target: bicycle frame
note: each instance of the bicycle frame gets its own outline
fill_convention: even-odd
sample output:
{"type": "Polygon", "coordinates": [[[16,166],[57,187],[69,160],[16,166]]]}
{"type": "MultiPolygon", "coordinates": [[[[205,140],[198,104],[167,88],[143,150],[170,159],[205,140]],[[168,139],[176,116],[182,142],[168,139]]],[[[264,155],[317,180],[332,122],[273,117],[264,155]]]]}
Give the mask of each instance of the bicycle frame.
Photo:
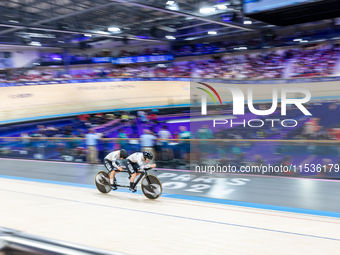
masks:
{"type": "MultiPolygon", "coordinates": [[[[148,183],[150,186],[150,181],[148,177],[147,171],[152,169],[147,169],[149,170],[139,171],[137,172],[140,173],[141,173],[138,177],[134,184],[134,186],[136,186],[144,176],[145,176],[148,183]]],[[[125,170],[122,171],[116,170],[115,169],[116,173],[121,173],[125,172],[129,174],[130,178],[131,176],[131,175],[129,171],[125,170]]],[[[130,186],[125,185],[121,185],[117,184],[117,187],[122,187],[129,188],[130,186]]],[[[108,173],[110,172],[108,171],[107,171],[108,173]]]]}
{"type": "Polygon", "coordinates": [[[145,176],[146,180],[147,180],[149,185],[150,185],[150,180],[149,180],[147,172],[149,170],[146,170],[142,172],[141,173],[138,177],[137,181],[135,182],[135,186],[138,184],[141,179],[145,176]]]}

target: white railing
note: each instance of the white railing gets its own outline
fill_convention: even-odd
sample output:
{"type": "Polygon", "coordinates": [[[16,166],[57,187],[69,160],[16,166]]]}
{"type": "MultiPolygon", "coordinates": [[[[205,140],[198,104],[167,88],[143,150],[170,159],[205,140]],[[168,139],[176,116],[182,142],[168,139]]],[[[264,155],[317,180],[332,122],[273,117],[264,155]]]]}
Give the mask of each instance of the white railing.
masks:
{"type": "Polygon", "coordinates": [[[23,233],[12,229],[2,228],[0,226],[0,255],[3,251],[6,254],[14,252],[13,254],[38,255],[67,255],[71,254],[78,255],[124,255],[121,253],[113,252],[105,250],[78,245],[46,238],[39,237],[23,233]]]}

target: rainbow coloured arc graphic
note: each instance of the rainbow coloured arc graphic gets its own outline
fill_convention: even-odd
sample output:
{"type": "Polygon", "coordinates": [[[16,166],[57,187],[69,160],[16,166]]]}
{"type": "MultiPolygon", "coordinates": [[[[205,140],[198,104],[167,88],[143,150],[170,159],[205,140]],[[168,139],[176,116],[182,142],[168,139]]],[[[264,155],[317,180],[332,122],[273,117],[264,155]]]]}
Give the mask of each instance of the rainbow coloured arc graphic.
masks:
{"type": "MultiPolygon", "coordinates": [[[[212,91],[213,91],[218,98],[221,105],[222,105],[222,102],[220,97],[216,90],[211,86],[207,84],[199,82],[198,83],[207,87],[212,91]]],[[[215,105],[217,105],[216,101],[214,97],[211,92],[210,92],[207,90],[203,88],[197,87],[199,89],[204,91],[211,96],[211,97],[215,103],[215,105]]]]}

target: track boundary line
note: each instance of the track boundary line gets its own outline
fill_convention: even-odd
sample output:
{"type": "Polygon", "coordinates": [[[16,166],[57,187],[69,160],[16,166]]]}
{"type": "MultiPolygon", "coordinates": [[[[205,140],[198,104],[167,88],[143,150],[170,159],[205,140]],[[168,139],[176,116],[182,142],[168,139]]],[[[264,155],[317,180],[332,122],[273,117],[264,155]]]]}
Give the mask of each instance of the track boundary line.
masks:
{"type": "MultiPolygon", "coordinates": [[[[219,204],[235,206],[257,209],[290,213],[294,213],[306,215],[319,216],[335,218],[340,219],[340,213],[338,212],[323,211],[317,210],[288,207],[270,205],[253,203],[237,201],[220,199],[214,198],[200,197],[174,194],[164,193],[164,195],[168,198],[178,199],[183,200],[201,202],[205,202],[213,204],[219,204]]],[[[26,181],[44,183],[60,185],[78,187],[96,189],[95,185],[83,184],[63,182],[46,180],[38,179],[34,179],[21,177],[0,175],[0,178],[7,179],[26,181]]],[[[123,189],[114,192],[132,193],[130,191],[123,189]]],[[[143,194],[139,189],[136,193],[139,194],[143,194]]]]}
{"type": "Polygon", "coordinates": [[[311,235],[300,233],[279,230],[267,228],[256,227],[245,225],[236,224],[209,220],[194,218],[182,216],[155,212],[148,211],[129,208],[116,206],[107,205],[99,204],[91,202],[81,201],[69,199],[43,195],[11,190],[3,189],[0,188],[0,190],[10,192],[28,195],[36,196],[40,197],[56,199],[66,201],[86,204],[96,206],[106,207],[136,212],[149,214],[162,216],[176,218],[186,220],[197,221],[214,224],[226,225],[236,227],[246,228],[256,230],[266,231],[284,234],[294,235],[327,240],[340,242],[340,239],[328,237],[321,236],[311,235]]]}

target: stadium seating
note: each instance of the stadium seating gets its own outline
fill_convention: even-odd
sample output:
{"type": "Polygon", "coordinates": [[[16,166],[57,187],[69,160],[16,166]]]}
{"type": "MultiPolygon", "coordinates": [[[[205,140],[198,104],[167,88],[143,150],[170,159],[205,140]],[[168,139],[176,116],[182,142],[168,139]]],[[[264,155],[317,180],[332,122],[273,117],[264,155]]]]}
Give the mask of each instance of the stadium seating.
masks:
{"type": "Polygon", "coordinates": [[[274,51],[264,54],[240,55],[223,58],[219,60],[209,60],[178,62],[178,61],[171,64],[163,64],[151,66],[136,65],[132,66],[118,66],[111,69],[97,70],[72,70],[68,73],[60,74],[60,72],[50,72],[36,71],[32,73],[6,75],[1,73],[0,78],[0,83],[13,82],[42,81],[56,80],[77,79],[114,78],[161,77],[185,77],[237,79],[270,79],[312,77],[320,77],[335,76],[339,74],[340,70],[340,62],[339,47],[327,45],[315,47],[311,49],[292,49],[284,51],[274,51]]]}

